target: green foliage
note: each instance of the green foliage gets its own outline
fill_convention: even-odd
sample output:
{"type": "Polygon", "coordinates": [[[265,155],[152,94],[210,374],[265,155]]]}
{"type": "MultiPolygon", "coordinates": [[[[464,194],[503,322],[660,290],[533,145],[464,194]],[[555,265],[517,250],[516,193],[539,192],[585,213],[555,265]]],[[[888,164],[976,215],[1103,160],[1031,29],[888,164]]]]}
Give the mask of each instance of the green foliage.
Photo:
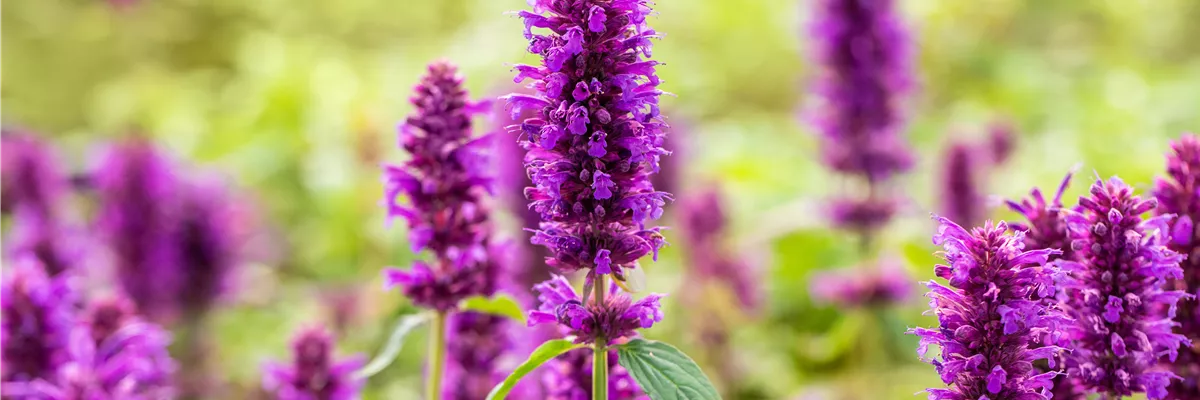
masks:
{"type": "Polygon", "coordinates": [[[719,400],[721,397],[708,378],[693,360],[675,347],[663,342],[636,338],[617,347],[619,364],[629,372],[647,394],[654,400],[719,400]]]}
{"type": "Polygon", "coordinates": [[[385,346],[381,352],[358,372],[358,375],[362,377],[370,377],[378,373],[384,369],[394,361],[400,352],[405,338],[412,330],[428,321],[432,316],[428,313],[403,316],[397,323],[387,341],[385,346]]]}
{"type": "Polygon", "coordinates": [[[460,311],[471,311],[502,316],[507,317],[519,322],[523,325],[526,317],[524,312],[519,304],[511,295],[503,294],[497,294],[489,297],[481,296],[476,296],[465,299],[460,306],[460,311]]]}
{"type": "Polygon", "coordinates": [[[503,400],[522,378],[544,363],[568,351],[584,347],[582,344],[576,344],[569,340],[563,339],[555,339],[543,343],[533,351],[527,359],[521,364],[507,377],[489,393],[487,400],[503,400]]]}

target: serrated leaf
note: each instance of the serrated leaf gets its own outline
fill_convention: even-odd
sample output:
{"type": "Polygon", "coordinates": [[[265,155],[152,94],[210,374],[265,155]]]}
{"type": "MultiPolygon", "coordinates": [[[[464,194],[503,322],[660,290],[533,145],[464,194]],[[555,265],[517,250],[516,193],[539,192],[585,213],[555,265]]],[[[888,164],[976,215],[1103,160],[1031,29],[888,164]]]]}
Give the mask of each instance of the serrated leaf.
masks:
{"type": "Polygon", "coordinates": [[[717,400],[722,399],[708,378],[694,361],[678,349],[666,343],[638,338],[617,347],[620,365],[626,369],[644,391],[654,400],[717,400]]]}
{"type": "Polygon", "coordinates": [[[475,296],[465,299],[460,306],[461,311],[471,311],[508,317],[525,324],[525,314],[518,302],[511,296],[504,294],[497,294],[490,297],[479,296],[475,296]]]}
{"type": "Polygon", "coordinates": [[[585,346],[581,344],[577,344],[565,339],[555,339],[543,343],[531,353],[532,354],[507,377],[489,393],[487,400],[500,400],[505,399],[508,394],[523,377],[547,361],[556,357],[568,351],[585,346]]]}
{"type": "Polygon", "coordinates": [[[428,313],[419,313],[405,316],[401,318],[393,329],[383,350],[365,366],[356,373],[360,378],[366,378],[376,374],[384,369],[393,362],[398,355],[402,347],[403,340],[413,329],[427,321],[432,315],[428,313]]]}

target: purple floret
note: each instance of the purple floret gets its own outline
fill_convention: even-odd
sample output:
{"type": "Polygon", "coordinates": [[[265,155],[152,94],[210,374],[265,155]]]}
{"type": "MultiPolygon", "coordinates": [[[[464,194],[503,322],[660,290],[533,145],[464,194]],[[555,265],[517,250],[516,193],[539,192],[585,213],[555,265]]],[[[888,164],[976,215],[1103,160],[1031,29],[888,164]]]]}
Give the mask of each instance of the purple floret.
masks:
{"type": "Polygon", "coordinates": [[[28,381],[53,378],[61,365],[69,360],[68,350],[70,334],[75,322],[74,310],[76,298],[66,277],[50,278],[36,259],[26,257],[14,260],[6,260],[5,270],[0,298],[0,362],[2,362],[0,382],[28,381]]]}
{"type": "Polygon", "coordinates": [[[1007,223],[988,223],[968,231],[947,218],[935,217],[940,226],[932,239],[946,250],[941,253],[948,265],[937,265],[934,270],[937,276],[948,281],[949,287],[933,280],[928,282],[931,311],[938,319],[940,325],[932,329],[914,328],[908,332],[920,337],[918,353],[922,359],[934,365],[947,387],[926,389],[931,400],[1046,400],[1056,372],[1036,372],[1033,363],[1037,360],[1048,360],[1053,369],[1055,357],[1064,349],[1054,346],[1036,346],[1037,342],[1048,334],[1052,335],[1069,320],[1062,311],[1045,304],[1042,300],[1055,294],[1054,277],[1058,268],[1047,264],[1047,258],[1059,251],[1052,249],[1025,250],[1023,232],[1007,233],[1007,223]],[[930,345],[940,347],[940,358],[924,359],[930,345]]]}
{"type": "Polygon", "coordinates": [[[1168,279],[1182,279],[1181,255],[1165,247],[1170,237],[1169,222],[1175,217],[1167,214],[1144,220],[1140,217],[1158,206],[1156,199],[1143,199],[1133,194],[1133,189],[1114,176],[1107,181],[1096,180],[1087,196],[1079,198],[1079,210],[1065,210],[1065,218],[1077,261],[1059,260],[1064,272],[1068,273],[1063,285],[1070,314],[1077,322],[1069,327],[1074,346],[1069,361],[1069,374],[1089,391],[1109,396],[1126,396],[1144,392],[1149,399],[1166,398],[1166,387],[1176,376],[1164,368],[1157,367],[1158,358],[1165,356],[1173,362],[1180,347],[1190,345],[1186,337],[1172,332],[1177,301],[1190,296],[1182,291],[1167,290],[1168,279]]]}
{"type": "Polygon", "coordinates": [[[651,11],[648,0],[599,1],[541,0],[532,2],[534,10],[519,12],[525,22],[530,52],[542,56],[541,65],[517,65],[515,83],[531,78],[534,94],[513,94],[506,97],[514,118],[527,109],[536,111],[536,117],[525,119],[520,125],[523,146],[529,151],[524,161],[534,185],[525,192],[531,208],[541,214],[542,223],[532,242],[547,247],[555,255],[547,260],[550,265],[567,272],[583,269],[620,275],[623,268],[636,268],[638,258],[657,251],[664,243],[658,227],[646,227],[647,223],[660,217],[671,195],[654,189],[649,177],[659,170],[659,158],[670,153],[662,147],[667,126],[658,110],[659,80],[655,72],[656,61],[650,60],[651,42],[659,34],[646,26],[646,17],[651,11]]]}

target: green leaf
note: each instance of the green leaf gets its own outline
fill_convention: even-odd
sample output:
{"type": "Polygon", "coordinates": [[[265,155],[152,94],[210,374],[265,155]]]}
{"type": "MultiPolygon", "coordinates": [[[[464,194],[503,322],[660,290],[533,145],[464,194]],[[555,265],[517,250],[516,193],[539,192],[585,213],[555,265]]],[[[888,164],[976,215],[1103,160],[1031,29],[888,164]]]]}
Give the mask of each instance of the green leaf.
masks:
{"type": "Polygon", "coordinates": [[[619,358],[619,364],[627,370],[646,393],[654,400],[719,400],[721,397],[708,378],[694,361],[675,347],[665,343],[638,338],[617,347],[619,358]]]}
{"type": "Polygon", "coordinates": [[[427,313],[422,313],[404,316],[400,319],[393,330],[383,350],[372,360],[365,366],[356,373],[360,378],[366,378],[374,375],[383,370],[395,360],[401,350],[404,337],[415,328],[430,319],[431,314],[427,313]]]}
{"type": "Polygon", "coordinates": [[[505,316],[525,324],[525,314],[518,302],[511,296],[504,294],[498,294],[491,297],[475,296],[465,299],[459,308],[463,311],[472,311],[496,315],[505,316]]]}
{"type": "Polygon", "coordinates": [[[508,394],[523,377],[547,361],[556,357],[568,351],[585,346],[581,344],[577,344],[565,339],[556,339],[545,342],[532,352],[528,359],[520,365],[507,377],[489,393],[487,400],[500,400],[505,399],[508,394]]]}

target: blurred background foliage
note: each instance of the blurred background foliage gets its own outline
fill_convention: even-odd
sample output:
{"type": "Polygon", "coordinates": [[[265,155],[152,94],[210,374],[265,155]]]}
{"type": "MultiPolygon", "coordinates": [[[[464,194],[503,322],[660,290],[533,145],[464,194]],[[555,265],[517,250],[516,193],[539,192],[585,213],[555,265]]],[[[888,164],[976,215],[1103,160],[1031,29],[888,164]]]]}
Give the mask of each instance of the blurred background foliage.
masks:
{"type": "MultiPolygon", "coordinates": [[[[409,91],[428,62],[441,57],[458,63],[474,96],[491,97],[512,90],[510,63],[536,61],[525,52],[520,20],[507,12],[527,7],[521,0],[355,0],[299,2],[279,0],[43,0],[2,2],[3,123],[29,128],[59,144],[75,171],[86,167],[97,144],[137,132],[148,134],[176,154],[229,175],[257,200],[278,248],[272,262],[245,270],[240,299],[217,314],[216,355],[234,393],[252,393],[259,384],[258,367],[264,359],[285,356],[289,332],[304,323],[331,320],[333,302],[352,304],[341,344],[346,352],[377,352],[396,316],[409,311],[400,295],[382,291],[378,271],[385,265],[406,266],[412,259],[403,226],[385,227],[378,165],[404,158],[395,145],[394,128],[410,110],[409,91]]],[[[664,110],[681,129],[672,133],[687,146],[681,194],[716,183],[723,188],[734,227],[730,241],[758,266],[769,299],[763,312],[739,316],[734,334],[748,398],[904,398],[938,381],[932,367],[918,363],[903,327],[932,324],[918,298],[902,309],[841,311],[812,303],[806,291],[812,271],[859,263],[851,237],[825,228],[820,200],[845,185],[820,167],[813,130],[798,121],[813,68],[807,60],[806,22],[811,3],[792,0],[659,0],[651,26],[667,35],[654,48],[665,84],[664,110]]],[[[950,138],[981,138],[990,121],[1010,120],[1019,135],[1014,159],[989,173],[985,183],[994,218],[1013,215],[996,210],[997,199],[1023,196],[1032,186],[1053,187],[1073,165],[1082,164],[1081,175],[1067,197],[1081,193],[1089,176],[1116,174],[1143,190],[1163,167],[1167,141],[1200,125],[1200,2],[1192,0],[1101,1],[987,0],[972,1],[898,0],[918,43],[921,92],[911,99],[909,137],[919,151],[918,167],[899,184],[911,201],[883,239],[885,257],[902,261],[921,280],[929,279],[934,262],[929,213],[937,208],[938,154],[950,138]]],[[[399,362],[371,381],[367,398],[415,398],[420,384],[422,337],[412,337],[399,362]]],[[[677,246],[648,268],[652,291],[679,292],[684,248],[677,246]]],[[[672,302],[664,324],[647,335],[671,340],[692,353],[687,337],[691,306],[672,302]]]]}

